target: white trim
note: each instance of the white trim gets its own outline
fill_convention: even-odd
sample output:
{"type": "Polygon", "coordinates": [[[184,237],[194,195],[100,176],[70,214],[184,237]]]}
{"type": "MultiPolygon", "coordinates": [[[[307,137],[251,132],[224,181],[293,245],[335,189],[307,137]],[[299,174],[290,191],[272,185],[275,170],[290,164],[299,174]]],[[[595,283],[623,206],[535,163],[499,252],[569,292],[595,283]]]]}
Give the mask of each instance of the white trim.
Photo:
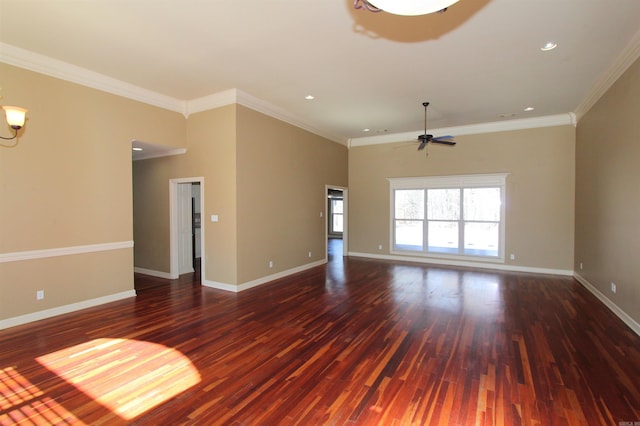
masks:
{"type": "Polygon", "coordinates": [[[620,77],[640,56],[640,31],[638,31],[626,46],[618,57],[594,85],[578,105],[574,111],[578,121],[582,118],[620,77]]]}
{"type": "Polygon", "coordinates": [[[190,114],[209,110],[232,104],[238,104],[254,110],[279,120],[328,139],[347,146],[347,139],[327,132],[311,125],[303,119],[277,106],[249,94],[238,89],[230,89],[225,91],[188,101],[186,109],[187,116],[190,114]]]}
{"type": "Polygon", "coordinates": [[[396,189],[453,188],[466,187],[464,188],[491,186],[505,186],[509,173],[493,173],[489,174],[452,175],[414,177],[406,177],[386,178],[390,183],[390,189],[396,189]]]}
{"type": "Polygon", "coordinates": [[[87,69],[80,67],[43,55],[0,42],[0,61],[11,65],[95,89],[152,105],[165,109],[185,114],[186,108],[186,102],[139,87],[87,69]]]}
{"type": "Polygon", "coordinates": [[[437,265],[467,267],[482,269],[488,269],[512,272],[519,272],[556,275],[569,276],[573,276],[573,270],[568,270],[520,266],[483,262],[460,261],[421,257],[417,257],[390,255],[381,255],[369,253],[349,252],[349,256],[386,260],[411,262],[437,265]]]}
{"type": "Polygon", "coordinates": [[[106,243],[56,248],[7,253],[0,254],[0,263],[12,262],[46,258],[87,253],[131,248],[135,245],[133,241],[124,241],[120,242],[106,243]]]}
{"type": "Polygon", "coordinates": [[[187,118],[190,114],[237,103],[330,140],[346,145],[347,139],[315,127],[305,120],[281,108],[236,89],[231,89],[190,100],[182,100],[161,94],[87,69],[40,54],[0,42],[0,61],[18,67],[102,91],[138,101],[182,114],[187,118]]]}
{"type": "MultiPolygon", "coordinates": [[[[527,129],[571,125],[576,126],[576,115],[571,113],[537,117],[475,124],[441,128],[430,129],[429,133],[435,136],[444,135],[452,135],[457,136],[470,135],[527,129]]],[[[416,130],[416,131],[356,138],[350,138],[348,142],[348,148],[363,146],[417,140],[417,136],[425,132],[422,130],[416,130]]]]}
{"type": "Polygon", "coordinates": [[[155,277],[167,279],[173,279],[178,277],[171,277],[170,273],[159,271],[146,269],[144,268],[134,267],[134,272],[155,277]]]}
{"type": "Polygon", "coordinates": [[[586,279],[576,272],[573,273],[574,278],[588,290],[606,306],[628,326],[640,337],[640,324],[636,321],[611,300],[607,297],[586,279]]]}
{"type": "Polygon", "coordinates": [[[303,265],[298,267],[283,271],[257,279],[238,285],[223,283],[202,279],[202,285],[208,287],[233,292],[240,292],[272,281],[278,279],[322,265],[327,263],[325,258],[324,260],[317,261],[303,265]]]}
{"type": "Polygon", "coordinates": [[[124,292],[113,294],[66,305],[32,313],[23,315],[16,317],[0,320],[0,330],[52,317],[104,304],[136,296],[136,292],[133,290],[129,290],[124,292]]]}

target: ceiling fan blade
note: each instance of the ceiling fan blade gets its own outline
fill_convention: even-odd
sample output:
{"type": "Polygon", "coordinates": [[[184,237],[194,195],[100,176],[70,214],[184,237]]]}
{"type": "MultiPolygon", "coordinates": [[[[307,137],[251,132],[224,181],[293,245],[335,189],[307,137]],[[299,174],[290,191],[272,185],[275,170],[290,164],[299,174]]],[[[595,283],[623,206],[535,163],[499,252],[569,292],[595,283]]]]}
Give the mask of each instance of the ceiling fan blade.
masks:
{"type": "Polygon", "coordinates": [[[429,141],[423,140],[422,140],[419,145],[417,150],[419,151],[424,149],[428,142],[429,141]]]}
{"type": "Polygon", "coordinates": [[[452,139],[455,137],[450,135],[444,135],[446,136],[441,136],[433,138],[433,140],[439,140],[448,139],[452,139]]]}
{"type": "Polygon", "coordinates": [[[430,141],[433,143],[440,144],[449,145],[451,146],[456,145],[456,142],[453,141],[439,140],[434,139],[430,141]]]}

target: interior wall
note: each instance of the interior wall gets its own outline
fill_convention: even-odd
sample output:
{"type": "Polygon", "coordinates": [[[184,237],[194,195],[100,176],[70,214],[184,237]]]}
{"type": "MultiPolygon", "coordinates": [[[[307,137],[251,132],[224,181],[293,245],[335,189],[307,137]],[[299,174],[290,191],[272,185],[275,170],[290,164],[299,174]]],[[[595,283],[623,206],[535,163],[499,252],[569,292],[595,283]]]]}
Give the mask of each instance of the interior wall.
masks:
{"type": "Polygon", "coordinates": [[[453,147],[436,145],[429,146],[426,152],[416,152],[417,142],[404,142],[356,147],[349,150],[349,252],[390,256],[390,202],[389,177],[404,177],[496,173],[509,173],[506,181],[505,246],[506,266],[552,270],[570,273],[573,269],[574,221],[574,183],[575,127],[561,126],[456,137],[457,145],[453,147]],[[514,254],[514,260],[509,259],[509,254],[514,254]]]}
{"type": "MultiPolygon", "coordinates": [[[[58,79],[1,63],[3,104],[21,106],[28,109],[26,126],[21,131],[18,145],[13,148],[0,148],[0,291],[0,320],[34,313],[80,302],[133,291],[131,140],[136,139],[172,143],[184,140],[185,128],[184,118],[179,114],[58,79]],[[36,290],[45,290],[45,299],[36,301],[36,290]]],[[[0,132],[3,136],[9,133],[8,127],[3,127],[0,132]]]]}
{"type": "Polygon", "coordinates": [[[637,222],[640,215],[640,198],[638,194],[640,147],[640,60],[637,60],[614,84],[579,122],[577,130],[576,169],[576,237],[575,252],[576,272],[638,323],[640,323],[640,265],[637,258],[640,251],[640,227],[637,222]],[[616,294],[611,291],[611,282],[616,284],[616,294]]]}
{"type": "Polygon", "coordinates": [[[170,179],[204,177],[203,194],[205,204],[200,228],[206,242],[203,262],[206,280],[233,285],[237,282],[237,248],[236,191],[236,105],[229,105],[223,107],[190,115],[187,121],[187,153],[179,155],[136,161],[133,166],[134,185],[135,267],[168,274],[170,269],[169,183],[170,179]],[[218,216],[219,222],[211,222],[210,217],[214,214],[218,216]]]}
{"type": "Polygon", "coordinates": [[[240,284],[325,259],[326,185],[348,186],[348,152],[347,147],[243,106],[238,106],[237,138],[238,228],[238,280],[240,284]],[[273,262],[270,268],[269,261],[273,262]]]}

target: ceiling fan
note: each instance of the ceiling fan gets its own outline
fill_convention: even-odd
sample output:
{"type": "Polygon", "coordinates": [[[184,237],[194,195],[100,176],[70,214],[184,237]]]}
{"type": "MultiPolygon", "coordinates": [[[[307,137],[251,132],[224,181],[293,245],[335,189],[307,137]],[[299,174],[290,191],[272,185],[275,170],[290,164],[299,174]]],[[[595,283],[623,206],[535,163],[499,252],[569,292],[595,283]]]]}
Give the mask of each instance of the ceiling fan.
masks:
{"type": "Polygon", "coordinates": [[[433,135],[427,133],[427,108],[430,102],[423,102],[422,105],[424,106],[425,114],[425,120],[424,118],[425,127],[424,134],[419,135],[417,139],[421,142],[420,143],[417,150],[423,150],[428,143],[433,143],[453,146],[457,143],[453,141],[452,142],[453,136],[449,135],[437,137],[433,137],[433,135]]]}

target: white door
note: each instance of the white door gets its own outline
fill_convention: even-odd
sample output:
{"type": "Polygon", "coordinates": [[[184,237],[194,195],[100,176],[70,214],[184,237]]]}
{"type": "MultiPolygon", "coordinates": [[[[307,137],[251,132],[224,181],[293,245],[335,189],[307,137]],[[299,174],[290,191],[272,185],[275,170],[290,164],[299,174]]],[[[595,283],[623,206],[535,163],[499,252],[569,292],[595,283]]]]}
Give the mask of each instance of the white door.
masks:
{"type": "Polygon", "coordinates": [[[179,183],[178,188],[178,232],[179,274],[194,272],[193,265],[192,230],[192,183],[179,183]]]}

